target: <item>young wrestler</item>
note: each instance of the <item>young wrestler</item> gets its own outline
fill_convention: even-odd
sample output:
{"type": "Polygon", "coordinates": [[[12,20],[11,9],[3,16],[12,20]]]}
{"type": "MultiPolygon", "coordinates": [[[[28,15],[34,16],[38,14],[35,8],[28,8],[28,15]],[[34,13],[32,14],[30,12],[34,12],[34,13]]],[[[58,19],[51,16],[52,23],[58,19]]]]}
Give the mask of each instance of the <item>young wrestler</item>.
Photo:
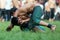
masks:
{"type": "Polygon", "coordinates": [[[43,11],[40,5],[42,4],[40,2],[43,0],[36,0],[36,3],[37,1],[35,8],[34,6],[33,12],[30,19],[29,26],[28,24],[29,29],[33,29],[35,31],[40,31],[39,26],[43,25],[44,26],[48,27],[49,28],[53,31],[55,30],[56,26],[45,22],[42,20],[41,19],[41,18],[43,11]]]}
{"type": "Polygon", "coordinates": [[[11,18],[11,23],[6,30],[8,31],[12,31],[10,30],[15,26],[13,25],[17,25],[20,26],[21,30],[25,30],[22,28],[26,28],[28,25],[28,21],[30,20],[29,16],[30,15],[26,13],[30,13],[33,9],[34,5],[35,4],[31,3],[32,4],[28,3],[26,4],[22,7],[21,7],[17,10],[16,11],[14,14],[12,20],[11,18]]]}

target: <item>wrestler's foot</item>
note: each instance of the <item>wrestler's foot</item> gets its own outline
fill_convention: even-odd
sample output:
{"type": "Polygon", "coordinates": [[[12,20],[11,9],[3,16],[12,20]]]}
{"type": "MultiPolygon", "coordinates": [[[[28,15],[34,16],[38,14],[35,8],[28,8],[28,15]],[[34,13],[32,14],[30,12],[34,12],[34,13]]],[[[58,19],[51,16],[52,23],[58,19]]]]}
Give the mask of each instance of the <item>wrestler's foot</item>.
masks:
{"type": "Polygon", "coordinates": [[[8,26],[9,27],[5,30],[7,31],[11,31],[12,28],[8,26]]]}
{"type": "Polygon", "coordinates": [[[51,31],[54,31],[56,29],[56,25],[52,25],[51,27],[51,31]]]}
{"type": "Polygon", "coordinates": [[[8,28],[5,30],[8,31],[8,32],[12,30],[8,28]]]}

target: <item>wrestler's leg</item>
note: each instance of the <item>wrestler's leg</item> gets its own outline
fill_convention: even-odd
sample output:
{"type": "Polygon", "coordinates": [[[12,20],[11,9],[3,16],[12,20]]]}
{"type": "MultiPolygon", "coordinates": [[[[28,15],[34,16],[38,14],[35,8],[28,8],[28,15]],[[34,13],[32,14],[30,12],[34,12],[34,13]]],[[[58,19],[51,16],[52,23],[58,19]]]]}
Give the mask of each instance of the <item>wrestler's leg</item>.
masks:
{"type": "Polygon", "coordinates": [[[45,26],[49,28],[53,31],[56,29],[56,25],[53,25],[43,21],[39,21],[41,22],[38,24],[45,26]]]}
{"type": "Polygon", "coordinates": [[[7,27],[6,31],[11,31],[14,26],[15,25],[11,24],[7,27]]]}
{"type": "Polygon", "coordinates": [[[18,19],[17,17],[13,17],[11,20],[11,23],[6,30],[8,31],[12,31],[10,30],[15,26],[13,25],[17,25],[18,19]]]}
{"type": "Polygon", "coordinates": [[[20,29],[23,31],[28,30],[28,23],[24,23],[20,25],[20,29]]]}
{"type": "Polygon", "coordinates": [[[37,32],[42,32],[40,31],[45,32],[41,30],[36,27],[34,27],[32,31],[37,32]]]}

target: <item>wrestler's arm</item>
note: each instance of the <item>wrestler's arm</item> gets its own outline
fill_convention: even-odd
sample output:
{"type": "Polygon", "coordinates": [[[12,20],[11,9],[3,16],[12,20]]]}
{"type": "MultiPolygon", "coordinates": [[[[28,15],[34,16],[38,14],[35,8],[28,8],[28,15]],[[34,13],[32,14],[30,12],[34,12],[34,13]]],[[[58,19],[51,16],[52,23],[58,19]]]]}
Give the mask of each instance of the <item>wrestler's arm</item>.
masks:
{"type": "Polygon", "coordinates": [[[25,20],[22,20],[22,23],[27,22],[31,19],[29,18],[25,20]]]}

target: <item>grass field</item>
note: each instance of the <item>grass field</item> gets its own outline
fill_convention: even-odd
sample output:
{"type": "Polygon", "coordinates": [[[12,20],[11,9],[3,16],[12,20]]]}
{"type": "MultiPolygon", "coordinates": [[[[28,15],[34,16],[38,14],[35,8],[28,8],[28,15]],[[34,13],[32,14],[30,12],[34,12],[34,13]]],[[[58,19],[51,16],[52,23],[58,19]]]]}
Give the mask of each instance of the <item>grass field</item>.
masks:
{"type": "MultiPolygon", "coordinates": [[[[13,31],[7,32],[6,30],[7,26],[11,23],[9,22],[0,22],[0,40],[60,40],[60,21],[56,21],[52,22],[53,25],[54,23],[57,27],[55,31],[53,32],[49,31],[51,30],[45,27],[46,29],[45,28],[46,32],[36,32],[36,33],[28,31],[23,32],[21,31],[20,30],[18,26],[16,26],[11,30],[13,31]]],[[[50,21],[50,23],[51,23],[51,22],[50,21]]]]}

